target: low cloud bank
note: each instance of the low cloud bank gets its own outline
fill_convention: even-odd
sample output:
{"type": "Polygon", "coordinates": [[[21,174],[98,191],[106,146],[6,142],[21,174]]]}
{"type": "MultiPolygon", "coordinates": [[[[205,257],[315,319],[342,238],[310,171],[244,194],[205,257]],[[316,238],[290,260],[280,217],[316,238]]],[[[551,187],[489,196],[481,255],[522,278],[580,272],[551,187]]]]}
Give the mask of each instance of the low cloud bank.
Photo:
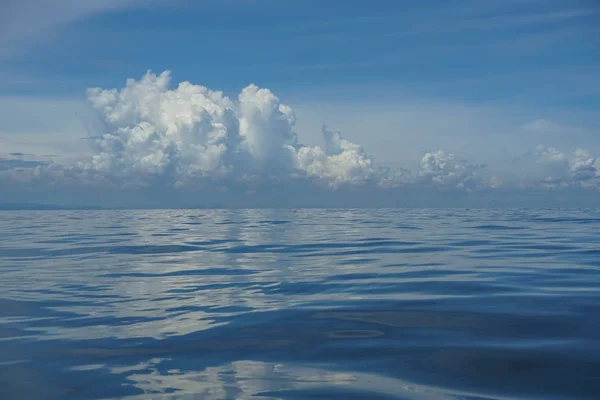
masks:
{"type": "Polygon", "coordinates": [[[361,146],[346,139],[339,133],[323,127],[323,146],[303,146],[294,130],[296,119],[294,111],[269,90],[252,84],[246,87],[233,100],[220,92],[185,81],[172,88],[169,70],[157,75],[149,71],[139,80],[129,79],[122,89],[90,88],[87,92],[88,100],[103,122],[101,130],[89,136],[93,156],[70,165],[63,165],[51,162],[22,161],[21,154],[15,153],[0,160],[0,180],[14,182],[40,182],[50,185],[75,185],[123,187],[148,187],[159,185],[179,188],[210,187],[225,191],[230,186],[254,188],[275,183],[309,183],[323,188],[338,189],[358,187],[395,188],[406,186],[454,188],[467,191],[513,187],[547,188],[566,187],[600,187],[600,161],[587,150],[579,148],[569,154],[542,145],[528,155],[528,161],[537,172],[533,175],[523,171],[526,180],[495,176],[485,164],[474,164],[441,150],[425,152],[415,173],[405,169],[394,170],[381,165],[361,146]]]}

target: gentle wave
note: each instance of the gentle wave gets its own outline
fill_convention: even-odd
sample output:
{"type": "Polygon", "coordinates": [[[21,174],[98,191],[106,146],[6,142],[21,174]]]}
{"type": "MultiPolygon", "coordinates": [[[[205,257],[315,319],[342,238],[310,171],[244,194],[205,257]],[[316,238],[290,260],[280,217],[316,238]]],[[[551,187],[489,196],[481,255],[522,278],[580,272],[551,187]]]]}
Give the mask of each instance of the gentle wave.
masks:
{"type": "Polygon", "coordinates": [[[600,389],[600,210],[458,210],[185,210],[0,212],[0,398],[5,399],[181,399],[355,399],[594,399],[600,389]]]}

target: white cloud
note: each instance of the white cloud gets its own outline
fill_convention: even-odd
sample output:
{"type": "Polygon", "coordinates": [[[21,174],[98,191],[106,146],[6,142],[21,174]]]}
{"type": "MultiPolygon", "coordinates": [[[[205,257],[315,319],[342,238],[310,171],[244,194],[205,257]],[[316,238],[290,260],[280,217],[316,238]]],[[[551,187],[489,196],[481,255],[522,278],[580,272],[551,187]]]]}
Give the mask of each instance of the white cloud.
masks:
{"type": "MultiPolygon", "coordinates": [[[[331,188],[364,186],[386,188],[402,186],[417,187],[430,186],[469,190],[489,188],[600,187],[600,162],[589,150],[578,149],[570,153],[554,147],[541,146],[524,156],[492,167],[458,158],[453,152],[441,150],[427,152],[421,158],[415,175],[400,167],[394,170],[376,163],[375,158],[361,146],[324,127],[321,132],[323,144],[307,146],[301,143],[296,132],[297,117],[294,111],[269,90],[251,84],[233,98],[203,86],[184,81],[171,88],[171,74],[167,71],[158,75],[148,72],[139,80],[129,79],[122,89],[90,88],[86,93],[98,120],[96,124],[78,124],[89,131],[88,141],[76,140],[80,144],[90,144],[89,152],[77,150],[78,157],[44,158],[38,156],[30,161],[44,161],[38,164],[12,161],[9,152],[33,152],[34,146],[20,146],[19,118],[12,123],[13,134],[3,141],[10,144],[0,156],[7,160],[0,176],[4,181],[33,182],[55,185],[82,185],[124,187],[154,186],[232,188],[241,185],[244,190],[252,191],[269,182],[290,183],[303,181],[331,188]]],[[[395,160],[398,164],[407,164],[407,158],[400,154],[403,147],[396,142],[389,151],[399,155],[395,160]]],[[[491,165],[490,149],[482,149],[477,155],[491,165]]],[[[361,136],[371,133],[366,126],[361,136]]],[[[35,142],[36,138],[27,136],[27,141],[35,142]]],[[[394,128],[401,133],[401,123],[394,128]]]]}
{"type": "Polygon", "coordinates": [[[226,179],[243,180],[300,177],[312,178],[332,186],[373,183],[388,186],[393,179],[389,171],[376,166],[374,160],[362,147],[342,138],[340,134],[323,129],[325,148],[300,145],[294,129],[296,117],[292,109],[281,102],[270,90],[251,85],[243,89],[235,101],[216,91],[184,81],[174,89],[169,89],[170,75],[168,71],[158,75],[149,72],[139,81],[130,79],[122,90],[94,88],[88,90],[88,97],[92,105],[104,118],[106,132],[95,137],[92,142],[95,154],[88,163],[81,166],[85,170],[94,170],[109,176],[130,176],[138,181],[150,177],[165,177],[180,185],[199,179],[226,179]]]}
{"type": "Polygon", "coordinates": [[[510,147],[515,141],[507,142],[507,137],[514,129],[513,124],[517,124],[513,109],[498,109],[480,104],[468,105],[409,96],[405,96],[400,90],[392,96],[377,96],[362,85],[351,89],[335,88],[335,93],[343,97],[339,100],[325,102],[312,99],[300,99],[294,104],[298,114],[297,132],[312,145],[318,143],[319,128],[324,121],[342,132],[346,138],[362,144],[379,162],[396,167],[418,166],[424,149],[439,149],[456,154],[476,154],[487,162],[498,153],[485,146],[510,147]]]}
{"type": "Polygon", "coordinates": [[[566,162],[565,154],[559,151],[553,147],[546,147],[540,144],[537,148],[541,162],[554,164],[556,163],[561,164],[566,162]]]}
{"type": "Polygon", "coordinates": [[[578,148],[572,153],[570,163],[570,175],[574,181],[587,181],[595,178],[598,174],[597,165],[598,167],[598,160],[587,150],[578,148]]]}
{"type": "Polygon", "coordinates": [[[485,167],[483,164],[471,164],[466,161],[456,159],[454,154],[439,150],[425,153],[420,162],[420,169],[417,176],[421,180],[426,182],[430,181],[437,185],[448,185],[460,188],[470,189],[480,187],[485,184],[482,172],[485,167]]]}
{"type": "Polygon", "coordinates": [[[333,132],[324,126],[322,132],[325,143],[325,150],[317,146],[311,147],[305,146],[298,148],[297,157],[298,167],[307,172],[308,176],[329,182],[329,186],[336,186],[348,183],[359,185],[374,182],[383,187],[393,186],[405,182],[408,177],[404,171],[399,171],[394,174],[388,169],[376,166],[373,157],[366,153],[361,146],[343,138],[339,132],[333,132]]]}
{"type": "Polygon", "coordinates": [[[538,146],[538,163],[542,164],[544,168],[544,175],[541,182],[546,186],[553,187],[577,186],[586,187],[600,187],[599,170],[600,164],[597,158],[586,149],[578,148],[568,155],[552,147],[538,146]]]}

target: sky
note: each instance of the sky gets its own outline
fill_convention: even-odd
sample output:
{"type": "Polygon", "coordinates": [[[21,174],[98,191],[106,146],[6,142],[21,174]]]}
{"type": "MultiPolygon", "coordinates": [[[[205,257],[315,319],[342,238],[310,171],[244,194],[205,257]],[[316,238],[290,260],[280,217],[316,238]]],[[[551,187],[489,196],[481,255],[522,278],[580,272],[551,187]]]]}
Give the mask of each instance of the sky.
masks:
{"type": "Polygon", "coordinates": [[[528,206],[600,206],[600,54],[600,4],[595,0],[427,0],[423,1],[243,0],[4,0],[0,5],[0,203],[37,203],[76,206],[131,207],[247,207],[528,206]]]}

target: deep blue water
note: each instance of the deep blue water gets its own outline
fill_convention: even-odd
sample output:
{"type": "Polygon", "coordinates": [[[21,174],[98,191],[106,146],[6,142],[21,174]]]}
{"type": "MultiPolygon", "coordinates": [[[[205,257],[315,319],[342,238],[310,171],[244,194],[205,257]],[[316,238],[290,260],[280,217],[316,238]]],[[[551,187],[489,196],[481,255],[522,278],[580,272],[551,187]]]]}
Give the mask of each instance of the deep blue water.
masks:
{"type": "Polygon", "coordinates": [[[0,399],[596,399],[600,393],[600,210],[380,210],[197,210],[0,212],[0,399]]]}

